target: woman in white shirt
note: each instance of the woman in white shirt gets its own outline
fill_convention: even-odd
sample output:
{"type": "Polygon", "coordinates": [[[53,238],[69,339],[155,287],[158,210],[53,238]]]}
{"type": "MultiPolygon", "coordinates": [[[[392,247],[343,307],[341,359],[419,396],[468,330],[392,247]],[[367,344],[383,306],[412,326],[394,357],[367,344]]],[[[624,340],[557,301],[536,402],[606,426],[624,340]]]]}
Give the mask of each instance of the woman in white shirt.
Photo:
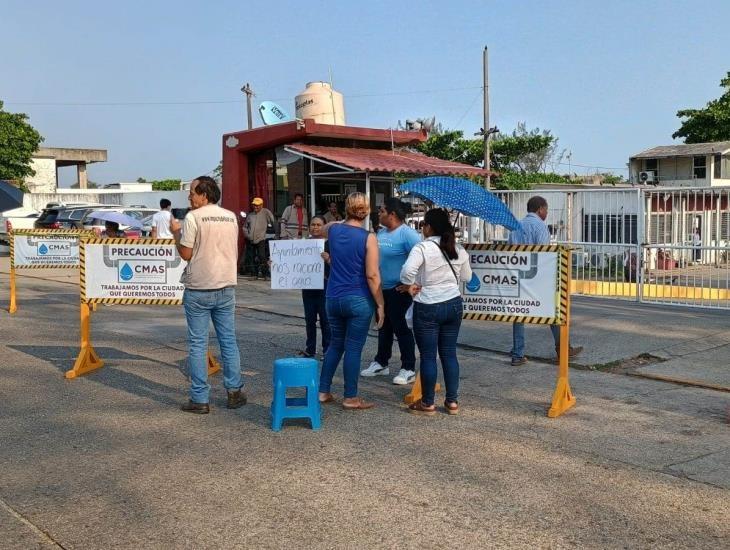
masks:
{"type": "Polygon", "coordinates": [[[425,213],[423,231],[424,241],[414,247],[402,269],[400,279],[414,298],[413,331],[420,354],[420,368],[422,388],[422,399],[408,406],[411,412],[429,415],[435,414],[434,396],[437,377],[436,353],[441,359],[446,389],[445,410],[448,414],[458,414],[459,365],[456,350],[456,345],[462,317],[463,305],[460,290],[460,281],[470,281],[472,274],[468,254],[456,241],[454,229],[450,222],[448,212],[442,209],[432,209],[425,213]]]}

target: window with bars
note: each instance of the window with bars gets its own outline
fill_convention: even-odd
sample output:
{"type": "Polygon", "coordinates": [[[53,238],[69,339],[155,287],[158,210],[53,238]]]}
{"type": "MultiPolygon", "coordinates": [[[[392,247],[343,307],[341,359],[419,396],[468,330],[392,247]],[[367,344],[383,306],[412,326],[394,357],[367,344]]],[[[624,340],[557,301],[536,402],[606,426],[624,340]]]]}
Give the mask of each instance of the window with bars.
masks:
{"type": "Polygon", "coordinates": [[[705,179],[707,174],[706,167],[706,156],[693,156],[693,174],[696,179],[705,179]]]}
{"type": "Polygon", "coordinates": [[[714,241],[730,241],[730,212],[719,212],[719,237],[718,234],[718,213],[714,211],[712,216],[711,239],[714,241]]]}
{"type": "Polygon", "coordinates": [[[651,244],[662,244],[671,243],[672,229],[672,219],[671,214],[663,214],[652,214],[650,217],[648,241],[651,244]]]}
{"type": "Polygon", "coordinates": [[[586,242],[599,243],[618,243],[637,244],[637,229],[638,219],[637,215],[592,214],[583,216],[583,235],[586,242]]]}

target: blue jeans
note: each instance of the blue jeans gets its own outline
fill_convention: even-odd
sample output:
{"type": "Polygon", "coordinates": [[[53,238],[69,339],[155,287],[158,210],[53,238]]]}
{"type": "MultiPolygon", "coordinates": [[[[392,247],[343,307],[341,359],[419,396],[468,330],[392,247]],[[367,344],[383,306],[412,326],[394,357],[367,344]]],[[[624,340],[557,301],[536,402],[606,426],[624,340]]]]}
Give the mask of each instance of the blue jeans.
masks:
{"type": "Polygon", "coordinates": [[[325,290],[318,290],[304,289],[302,292],[302,298],[305,316],[306,330],[306,353],[313,356],[316,352],[317,336],[317,318],[319,317],[320,326],[322,334],[322,344],[323,354],[327,352],[330,341],[330,328],[326,312],[326,307],[325,290]]]}
{"type": "Polygon", "coordinates": [[[330,393],[332,380],[337,367],[344,353],[343,373],[345,382],[344,398],[356,398],[362,351],[366,342],[370,323],[375,309],[373,299],[359,296],[345,296],[337,298],[326,298],[326,309],[331,331],[331,341],[323,362],[320,379],[319,391],[323,393],[330,393]]]}
{"type": "Polygon", "coordinates": [[[437,353],[441,360],[446,388],[446,400],[456,402],[458,398],[459,374],[459,365],[456,350],[456,345],[462,319],[463,305],[461,296],[446,301],[434,304],[424,304],[414,301],[413,331],[420,354],[420,369],[422,389],[422,403],[428,407],[434,403],[435,386],[437,379],[437,365],[436,361],[437,353]]]}
{"type": "Polygon", "coordinates": [[[230,287],[217,290],[207,291],[186,289],[182,298],[188,327],[189,367],[191,380],[190,400],[196,403],[208,403],[209,395],[207,352],[210,320],[212,320],[220,347],[225,388],[230,391],[239,390],[243,385],[240,366],[240,357],[235,334],[235,288],[230,287]]]}
{"type": "MultiPolygon", "coordinates": [[[[510,353],[512,357],[518,359],[524,357],[525,340],[524,331],[524,324],[520,322],[515,322],[513,325],[513,346],[510,353]]],[[[559,348],[560,336],[560,327],[557,325],[549,325],[553,336],[556,348],[559,348]]]]}
{"type": "Polygon", "coordinates": [[[413,302],[409,293],[401,293],[394,289],[383,290],[385,310],[385,320],[382,328],[378,333],[378,350],[374,360],[386,368],[392,355],[394,334],[397,338],[401,356],[402,369],[415,371],[415,344],[413,334],[405,319],[406,312],[413,302]]]}

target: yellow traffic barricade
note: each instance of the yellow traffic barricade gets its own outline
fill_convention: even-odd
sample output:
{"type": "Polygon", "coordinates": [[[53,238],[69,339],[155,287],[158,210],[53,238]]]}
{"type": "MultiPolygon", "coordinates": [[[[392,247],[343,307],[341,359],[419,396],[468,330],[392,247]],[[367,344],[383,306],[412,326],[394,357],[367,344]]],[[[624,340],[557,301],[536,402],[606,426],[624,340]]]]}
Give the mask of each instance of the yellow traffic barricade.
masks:
{"type": "MultiPolygon", "coordinates": [[[[79,254],[80,280],[80,350],[72,369],[65,373],[66,379],[72,379],[105,366],[95,349],[91,340],[91,310],[98,304],[139,305],[182,305],[183,285],[179,282],[184,266],[172,239],[154,239],[100,238],[84,237],[80,239],[79,254]]],[[[220,365],[209,350],[208,355],[208,373],[213,374],[220,370],[220,365]]]]}

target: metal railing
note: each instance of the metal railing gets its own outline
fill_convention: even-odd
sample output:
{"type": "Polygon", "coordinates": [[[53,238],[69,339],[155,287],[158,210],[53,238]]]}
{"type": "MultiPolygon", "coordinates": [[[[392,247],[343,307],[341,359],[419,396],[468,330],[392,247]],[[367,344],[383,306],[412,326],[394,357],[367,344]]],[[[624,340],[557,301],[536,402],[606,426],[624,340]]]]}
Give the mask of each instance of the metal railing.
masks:
{"type": "MultiPolygon", "coordinates": [[[[730,188],[652,188],[637,187],[613,189],[494,191],[519,220],[526,215],[528,199],[538,194],[547,200],[549,207],[546,222],[553,242],[573,246],[573,256],[571,289],[576,294],[701,307],[730,309],[727,293],[730,286],[730,188]]],[[[458,223],[464,242],[504,242],[510,233],[504,228],[461,216],[458,223]]]]}

